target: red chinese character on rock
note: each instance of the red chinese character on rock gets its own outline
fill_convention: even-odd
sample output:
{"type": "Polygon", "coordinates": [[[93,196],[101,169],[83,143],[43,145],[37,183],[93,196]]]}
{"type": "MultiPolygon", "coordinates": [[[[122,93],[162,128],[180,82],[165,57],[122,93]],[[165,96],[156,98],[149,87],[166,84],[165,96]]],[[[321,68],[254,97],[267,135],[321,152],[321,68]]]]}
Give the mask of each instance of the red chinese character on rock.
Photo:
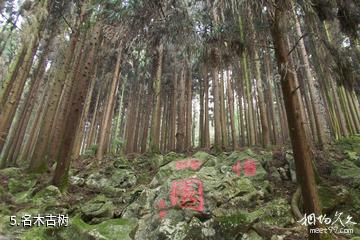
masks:
{"type": "Polygon", "coordinates": [[[171,205],[173,206],[178,205],[183,208],[191,209],[197,211],[203,211],[204,207],[203,190],[203,186],[202,182],[198,179],[194,178],[184,180],[172,182],[170,197],[171,205]]]}
{"type": "Polygon", "coordinates": [[[246,159],[244,163],[244,166],[245,176],[254,176],[256,173],[256,162],[252,159],[246,159]]]}
{"type": "Polygon", "coordinates": [[[238,161],[232,166],[232,171],[238,176],[240,176],[241,172],[241,163],[242,162],[238,161]]]}
{"type": "Polygon", "coordinates": [[[192,159],[186,159],[188,160],[184,160],[176,162],[176,170],[181,170],[191,168],[193,170],[197,170],[201,167],[202,163],[200,160],[192,159]]]}
{"type": "Polygon", "coordinates": [[[166,204],[165,200],[163,199],[161,199],[158,204],[159,209],[160,209],[159,215],[161,219],[162,218],[166,217],[167,213],[168,212],[164,210],[160,210],[163,209],[167,207],[166,204]]]}

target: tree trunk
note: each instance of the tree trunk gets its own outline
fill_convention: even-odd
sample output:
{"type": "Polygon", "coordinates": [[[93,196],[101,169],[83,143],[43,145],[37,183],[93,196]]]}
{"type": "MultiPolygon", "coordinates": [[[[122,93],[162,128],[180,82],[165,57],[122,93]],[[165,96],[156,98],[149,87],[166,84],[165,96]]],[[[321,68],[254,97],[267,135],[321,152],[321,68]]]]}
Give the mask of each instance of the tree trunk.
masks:
{"type": "Polygon", "coordinates": [[[186,131],[185,126],[186,122],[185,115],[185,104],[186,106],[185,91],[186,71],[185,67],[183,67],[181,73],[181,74],[178,85],[179,94],[178,95],[179,99],[178,104],[179,102],[178,113],[178,121],[176,137],[176,148],[178,152],[183,152],[185,149],[185,133],[186,131]]]}
{"type": "Polygon", "coordinates": [[[209,116],[209,83],[208,72],[208,68],[206,67],[204,71],[204,90],[205,94],[204,105],[204,147],[207,149],[211,148],[210,147],[210,141],[209,116]]]}
{"type": "Polygon", "coordinates": [[[153,88],[154,94],[154,107],[152,117],[151,133],[150,142],[150,148],[152,152],[159,152],[160,150],[160,131],[161,117],[160,119],[161,113],[161,85],[162,73],[163,57],[164,47],[161,43],[158,49],[158,59],[156,67],[157,67],[154,82],[153,88]]]}
{"type": "Polygon", "coordinates": [[[175,65],[174,72],[172,81],[171,92],[171,98],[170,113],[169,142],[169,149],[170,151],[175,150],[176,146],[176,127],[177,99],[177,83],[178,75],[176,71],[177,71],[176,64],[175,65]]]}
{"type": "MultiPolygon", "coordinates": [[[[273,82],[271,79],[272,74],[271,73],[270,59],[269,52],[267,51],[264,58],[265,64],[264,63],[266,81],[268,93],[268,102],[270,103],[269,106],[271,114],[272,129],[273,139],[275,145],[278,144],[279,140],[278,139],[278,134],[276,120],[276,111],[274,103],[273,88],[272,84],[273,82]]],[[[280,113],[279,111],[278,115],[280,113]]]]}
{"type": "Polygon", "coordinates": [[[228,103],[228,107],[230,119],[231,132],[232,144],[233,149],[236,150],[238,149],[238,143],[236,133],[235,123],[234,106],[234,95],[232,86],[233,82],[232,81],[232,77],[230,78],[229,68],[226,72],[227,80],[227,91],[228,103]]]}
{"type": "Polygon", "coordinates": [[[220,105],[219,86],[218,73],[219,75],[218,69],[215,65],[212,70],[213,87],[214,103],[214,109],[215,129],[215,149],[220,150],[222,149],[222,133],[221,128],[220,105]]]}
{"type": "Polygon", "coordinates": [[[324,130],[329,128],[324,117],[325,113],[326,114],[324,109],[322,100],[321,100],[319,92],[317,92],[316,87],[317,84],[311,72],[310,65],[307,52],[306,50],[304,41],[302,37],[302,33],[301,28],[298,17],[297,18],[296,13],[294,13],[295,17],[295,21],[297,34],[300,39],[299,43],[299,47],[301,56],[304,66],[305,75],[308,82],[310,96],[312,107],[315,123],[317,134],[317,138],[320,148],[325,149],[329,141],[329,138],[324,130]]]}
{"type": "Polygon", "coordinates": [[[58,159],[53,179],[53,184],[63,190],[67,187],[68,181],[68,176],[72,155],[72,151],[74,144],[75,136],[74,134],[78,128],[84,102],[86,98],[86,94],[90,85],[91,74],[93,67],[98,45],[100,34],[100,26],[95,26],[94,32],[89,44],[91,47],[85,67],[81,76],[73,87],[70,95],[71,99],[71,106],[70,104],[65,125],[64,137],[62,137],[62,141],[58,159]]]}
{"type": "Polygon", "coordinates": [[[185,149],[187,150],[191,149],[192,141],[192,75],[191,66],[189,61],[187,61],[188,67],[188,71],[186,75],[186,84],[185,88],[186,94],[185,93],[186,99],[186,124],[185,143],[185,149]]]}
{"type": "Polygon", "coordinates": [[[45,42],[42,53],[37,66],[32,76],[30,88],[21,111],[18,121],[13,125],[13,129],[15,129],[13,140],[8,142],[8,146],[3,155],[3,158],[11,165],[15,164],[20,152],[20,150],[31,115],[34,105],[36,97],[39,93],[40,85],[44,79],[43,77],[44,75],[47,62],[46,59],[48,55],[49,51],[49,47],[54,36],[52,32],[49,37],[45,42]]]}
{"type": "MultiPolygon", "coordinates": [[[[286,40],[285,25],[287,22],[286,11],[278,5],[273,9],[274,13],[272,27],[272,35],[274,43],[279,72],[281,76],[281,83],[287,115],[291,140],[296,168],[297,179],[301,187],[305,211],[308,215],[314,213],[317,218],[321,215],[321,210],[319,200],[317,193],[313,168],[311,152],[307,137],[305,133],[304,122],[300,109],[301,105],[297,95],[296,86],[292,63],[289,60],[289,47],[286,40]]],[[[321,239],[321,234],[309,233],[309,239],[321,239]]],[[[310,225],[308,230],[315,228],[321,227],[317,220],[315,225],[310,225]]]]}
{"type": "Polygon", "coordinates": [[[151,86],[149,82],[148,86],[147,95],[147,106],[144,118],[143,130],[142,134],[141,145],[141,153],[145,153],[147,149],[148,137],[149,130],[150,118],[153,107],[152,105],[153,93],[151,90],[151,86]]]}
{"type": "Polygon", "coordinates": [[[43,172],[47,169],[47,165],[46,161],[47,157],[47,148],[50,141],[50,136],[53,126],[55,116],[58,105],[60,101],[61,93],[67,78],[78,40],[79,33],[77,30],[72,37],[70,43],[65,59],[64,63],[60,71],[52,81],[51,86],[49,99],[47,102],[44,115],[42,119],[41,119],[39,136],[37,140],[34,144],[34,152],[32,155],[30,160],[29,171],[39,172],[43,172]]]}
{"type": "Polygon", "coordinates": [[[220,113],[221,131],[222,141],[222,145],[225,149],[228,145],[228,141],[227,126],[228,126],[227,121],[227,116],[225,106],[224,87],[224,72],[221,68],[220,80],[219,85],[219,93],[220,109],[220,113]]]}
{"type": "Polygon", "coordinates": [[[260,61],[257,49],[254,49],[254,56],[256,63],[255,69],[256,81],[258,96],[259,107],[261,124],[262,130],[262,143],[264,147],[268,147],[270,144],[270,136],[269,125],[266,110],[266,106],[264,98],[264,90],[262,81],[261,76],[261,72],[260,61]]]}
{"type": "Polygon", "coordinates": [[[114,111],[114,108],[116,100],[118,86],[120,81],[120,73],[122,54],[121,44],[120,43],[120,48],[118,50],[116,63],[114,72],[109,93],[106,105],[105,106],[104,112],[104,116],[99,132],[100,135],[99,140],[96,157],[99,162],[107,152],[108,150],[108,143],[107,139],[109,138],[110,134],[112,119],[114,111]]]}

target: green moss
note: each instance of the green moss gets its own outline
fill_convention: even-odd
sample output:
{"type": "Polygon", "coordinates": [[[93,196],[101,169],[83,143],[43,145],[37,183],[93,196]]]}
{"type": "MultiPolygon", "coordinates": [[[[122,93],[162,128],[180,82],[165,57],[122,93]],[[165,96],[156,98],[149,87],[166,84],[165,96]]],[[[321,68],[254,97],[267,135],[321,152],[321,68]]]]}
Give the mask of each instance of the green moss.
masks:
{"type": "Polygon", "coordinates": [[[285,199],[279,198],[277,199],[272,200],[274,201],[269,202],[264,206],[249,214],[249,217],[252,221],[259,217],[260,221],[266,224],[274,226],[279,226],[284,227],[288,225],[294,221],[292,215],[290,205],[285,199]]]}
{"type": "Polygon", "coordinates": [[[230,227],[236,225],[241,225],[249,223],[249,219],[248,217],[249,213],[244,211],[240,211],[231,215],[227,215],[219,217],[216,219],[220,224],[221,225],[225,227],[230,227]]]}
{"type": "Polygon", "coordinates": [[[25,231],[20,238],[22,240],[49,240],[51,239],[50,236],[47,235],[45,231],[46,229],[43,227],[31,227],[33,228],[29,228],[29,230],[25,231]]]}
{"type": "Polygon", "coordinates": [[[130,240],[130,234],[132,230],[136,227],[136,221],[131,219],[112,219],[101,223],[96,225],[92,225],[86,224],[78,215],[70,219],[69,226],[56,233],[62,239],[68,239],[87,240],[94,239],[115,240],[119,239],[126,240],[130,240]]]}
{"type": "Polygon", "coordinates": [[[349,193],[344,186],[336,186],[332,187],[324,186],[319,186],[318,188],[318,192],[323,210],[325,211],[323,212],[328,212],[332,210],[340,204],[345,202],[350,198],[350,194],[349,193]]]}
{"type": "Polygon", "coordinates": [[[194,158],[202,160],[207,160],[211,158],[212,156],[213,158],[213,156],[205,152],[201,151],[197,152],[193,155],[194,158]]]}
{"type": "Polygon", "coordinates": [[[236,162],[238,160],[243,160],[249,158],[255,158],[255,160],[258,156],[250,149],[246,149],[246,150],[239,152],[234,152],[226,159],[232,162],[236,162]]]}
{"type": "Polygon", "coordinates": [[[346,151],[360,152],[360,135],[353,135],[355,136],[345,137],[347,138],[342,138],[335,143],[335,147],[339,150],[342,151],[346,151]]]}
{"type": "Polygon", "coordinates": [[[341,177],[339,178],[345,179],[351,181],[352,185],[355,187],[359,187],[360,185],[360,168],[353,162],[349,160],[345,160],[340,162],[338,161],[334,161],[332,162],[333,166],[333,171],[332,169],[331,175],[341,177]]]}

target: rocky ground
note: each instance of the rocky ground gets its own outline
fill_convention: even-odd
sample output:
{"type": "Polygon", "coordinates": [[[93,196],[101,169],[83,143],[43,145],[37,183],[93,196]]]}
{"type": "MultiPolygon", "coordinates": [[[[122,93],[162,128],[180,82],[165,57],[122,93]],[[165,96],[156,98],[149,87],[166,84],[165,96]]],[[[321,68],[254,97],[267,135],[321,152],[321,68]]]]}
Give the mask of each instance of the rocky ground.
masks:
{"type": "MultiPolygon", "coordinates": [[[[55,187],[49,184],[51,173],[39,175],[28,173],[18,168],[9,168],[0,171],[0,239],[125,239],[298,239],[306,239],[306,228],[297,221],[301,210],[301,201],[295,193],[297,188],[292,153],[285,149],[277,149],[271,152],[258,149],[242,149],[242,151],[214,154],[199,151],[188,155],[172,153],[164,155],[149,155],[121,157],[109,157],[97,166],[91,157],[81,158],[74,164],[70,179],[70,185],[67,193],[62,193],[55,187]],[[68,227],[49,227],[41,226],[23,227],[22,217],[28,215],[34,219],[38,214],[42,216],[53,215],[69,215],[68,227]],[[10,226],[10,216],[14,216],[19,226],[10,226]]],[[[329,153],[319,152],[314,153],[318,171],[319,191],[324,211],[329,218],[334,219],[336,212],[342,212],[345,220],[348,215],[353,217],[352,221],[359,224],[346,226],[354,230],[352,234],[334,235],[335,239],[360,239],[360,135],[348,139],[344,139],[332,145],[329,153]]],[[[340,222],[332,226],[341,228],[340,222]]]]}

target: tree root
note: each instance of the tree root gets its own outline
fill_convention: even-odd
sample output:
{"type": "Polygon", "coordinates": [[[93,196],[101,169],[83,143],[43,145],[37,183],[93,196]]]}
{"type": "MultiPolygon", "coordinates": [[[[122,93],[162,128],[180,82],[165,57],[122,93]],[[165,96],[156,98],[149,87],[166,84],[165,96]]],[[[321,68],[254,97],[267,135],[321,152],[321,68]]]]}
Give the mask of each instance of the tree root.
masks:
{"type": "Polygon", "coordinates": [[[303,213],[302,215],[299,209],[299,204],[301,196],[301,189],[299,185],[297,188],[297,189],[293,195],[291,201],[291,208],[293,213],[295,217],[295,221],[296,219],[297,221],[303,218],[303,213]]]}

